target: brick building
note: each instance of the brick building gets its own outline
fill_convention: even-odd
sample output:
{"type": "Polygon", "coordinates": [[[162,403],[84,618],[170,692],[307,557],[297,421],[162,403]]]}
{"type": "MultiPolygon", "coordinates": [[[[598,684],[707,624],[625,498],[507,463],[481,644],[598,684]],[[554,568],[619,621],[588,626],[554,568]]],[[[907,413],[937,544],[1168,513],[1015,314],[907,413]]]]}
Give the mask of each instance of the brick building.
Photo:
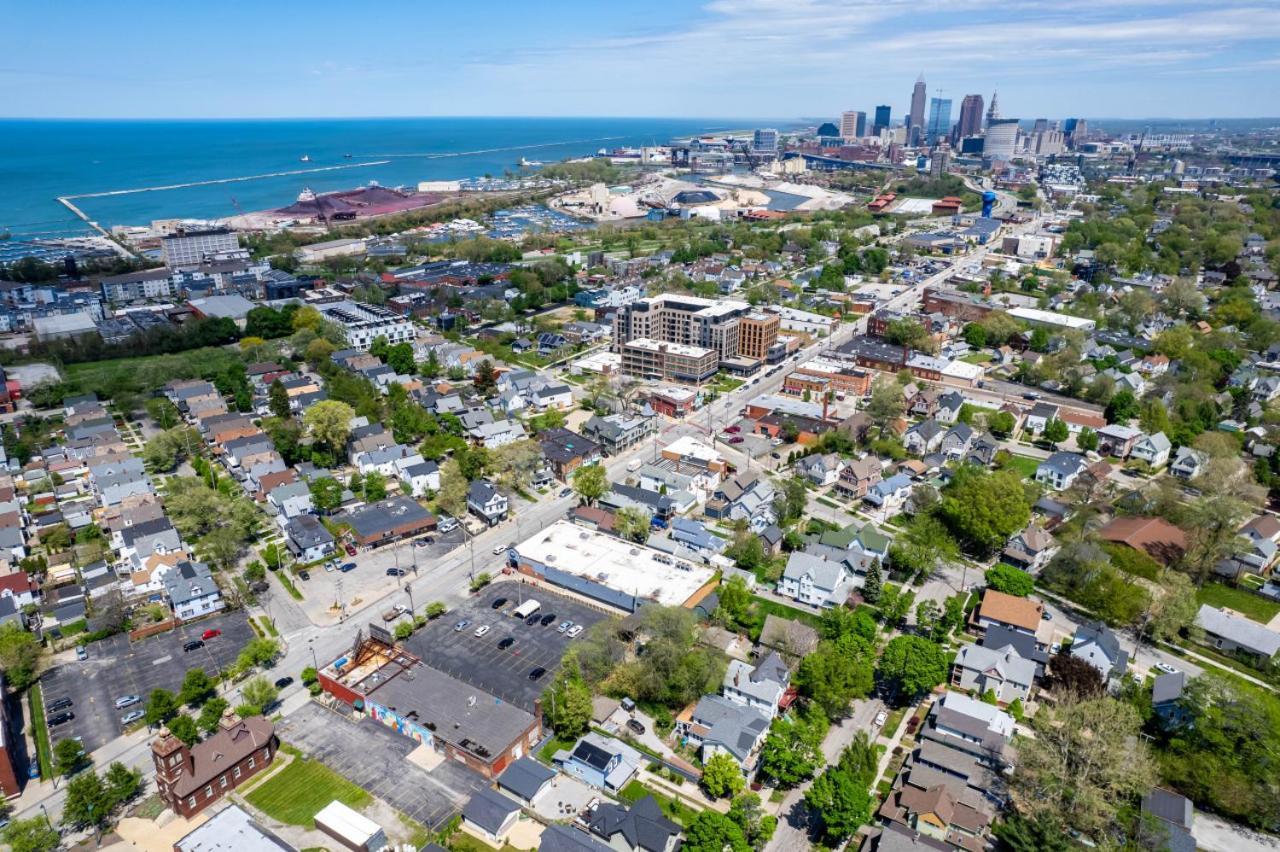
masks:
{"type": "Polygon", "coordinates": [[[741,318],[739,328],[738,354],[758,361],[766,361],[770,348],[776,344],[781,321],[777,314],[755,311],[741,318]]]}
{"type": "Polygon", "coordinates": [[[218,731],[201,743],[188,747],[163,727],[151,746],[156,777],[157,792],[169,807],[185,819],[197,814],[271,764],[279,744],[271,721],[259,715],[242,720],[229,709],[220,721],[218,731]]]}

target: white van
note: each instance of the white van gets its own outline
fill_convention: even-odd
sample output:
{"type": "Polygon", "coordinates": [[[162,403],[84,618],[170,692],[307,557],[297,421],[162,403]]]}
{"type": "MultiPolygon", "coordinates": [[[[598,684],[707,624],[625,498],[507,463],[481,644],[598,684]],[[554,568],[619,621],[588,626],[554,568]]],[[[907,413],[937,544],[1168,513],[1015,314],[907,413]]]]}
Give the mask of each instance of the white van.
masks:
{"type": "Polygon", "coordinates": [[[641,458],[635,458],[628,462],[626,467],[627,471],[632,472],[636,471],[642,466],[643,462],[641,458]]]}
{"type": "Polygon", "coordinates": [[[512,617],[513,616],[524,620],[536,612],[542,607],[537,600],[531,599],[526,601],[511,612],[512,617]]]}

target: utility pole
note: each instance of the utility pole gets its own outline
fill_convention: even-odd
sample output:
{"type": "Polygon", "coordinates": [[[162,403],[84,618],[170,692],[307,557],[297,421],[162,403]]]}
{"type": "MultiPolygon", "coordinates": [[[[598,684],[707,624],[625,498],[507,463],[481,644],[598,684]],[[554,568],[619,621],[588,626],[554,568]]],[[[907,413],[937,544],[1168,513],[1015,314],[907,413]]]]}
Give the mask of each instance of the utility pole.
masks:
{"type": "Polygon", "coordinates": [[[409,582],[404,585],[404,590],[408,596],[410,603],[410,615],[412,616],[415,609],[415,605],[413,599],[412,586],[409,582]]]}

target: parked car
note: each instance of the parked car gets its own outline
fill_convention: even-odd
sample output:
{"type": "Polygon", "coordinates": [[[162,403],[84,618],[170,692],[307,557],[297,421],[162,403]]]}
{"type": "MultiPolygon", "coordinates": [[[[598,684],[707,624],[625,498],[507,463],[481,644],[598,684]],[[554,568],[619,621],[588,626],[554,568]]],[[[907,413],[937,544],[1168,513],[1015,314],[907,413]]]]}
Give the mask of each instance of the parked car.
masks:
{"type": "Polygon", "coordinates": [[[568,630],[566,634],[570,639],[575,638],[582,633],[584,629],[582,625],[576,624],[568,630]]]}
{"type": "Polygon", "coordinates": [[[386,568],[386,576],[405,576],[407,573],[406,569],[394,567],[386,568]]]}
{"type": "Polygon", "coordinates": [[[740,444],[744,442],[744,438],[736,435],[728,439],[728,443],[733,444],[740,444]]]}
{"type": "Polygon", "coordinates": [[[489,625],[483,625],[474,630],[474,636],[478,638],[483,636],[490,632],[491,628],[489,625]]]}
{"type": "Polygon", "coordinates": [[[499,545],[495,545],[492,551],[493,554],[496,555],[502,554],[507,549],[507,545],[500,544],[499,545]]]}
{"type": "Polygon", "coordinates": [[[528,679],[531,681],[537,681],[546,673],[546,669],[543,667],[536,667],[529,672],[528,679]]]}
{"type": "Polygon", "coordinates": [[[67,723],[75,718],[75,714],[69,710],[55,715],[47,717],[47,726],[52,727],[67,723]]]}
{"type": "Polygon", "coordinates": [[[498,642],[498,648],[504,650],[512,646],[515,642],[514,637],[506,637],[498,642]]]}
{"type": "Polygon", "coordinates": [[[286,676],[276,680],[274,684],[277,689],[284,689],[292,684],[294,679],[290,676],[286,676]]]}
{"type": "Polygon", "coordinates": [[[570,487],[566,487],[560,491],[558,496],[562,498],[570,496],[573,493],[573,489],[570,487]]]}
{"type": "Polygon", "coordinates": [[[555,622],[557,616],[553,613],[549,613],[541,618],[541,625],[545,627],[555,622]]]}
{"type": "Polygon", "coordinates": [[[645,726],[639,721],[635,719],[628,719],[625,726],[633,733],[637,735],[643,735],[645,732],[645,726]]]}
{"type": "Polygon", "coordinates": [[[439,532],[444,533],[450,532],[458,526],[458,521],[450,516],[441,516],[438,522],[437,528],[439,532]]]}
{"type": "Polygon", "coordinates": [[[73,701],[70,697],[65,697],[54,700],[48,703],[45,708],[47,712],[56,712],[62,710],[68,709],[73,706],[73,701]]]}
{"type": "Polygon", "coordinates": [[[879,728],[883,727],[883,726],[887,720],[888,715],[885,710],[881,710],[877,714],[873,722],[874,727],[879,728]]]}
{"type": "Polygon", "coordinates": [[[196,650],[205,646],[205,642],[202,640],[191,640],[183,644],[183,648],[184,652],[189,652],[196,650]]]}
{"type": "Polygon", "coordinates": [[[741,431],[740,426],[734,425],[726,428],[724,431],[729,434],[736,434],[741,431]]]}
{"type": "Polygon", "coordinates": [[[353,562],[349,562],[341,565],[339,568],[340,572],[346,573],[356,569],[357,568],[357,564],[353,562]]]}
{"type": "Polygon", "coordinates": [[[121,723],[126,726],[142,719],[145,717],[145,711],[141,710],[135,710],[128,713],[121,718],[121,723]]]}
{"type": "Polygon", "coordinates": [[[541,616],[535,613],[526,618],[525,623],[528,626],[535,626],[539,624],[541,620],[541,616]]]}
{"type": "Polygon", "coordinates": [[[78,660],[82,661],[87,660],[88,656],[87,649],[84,645],[76,645],[76,655],[78,660]]]}
{"type": "Polygon", "coordinates": [[[297,576],[304,581],[310,581],[310,574],[308,570],[302,569],[297,572],[297,576]]]}
{"type": "Polygon", "coordinates": [[[1178,671],[1175,667],[1167,663],[1161,661],[1154,664],[1154,668],[1166,674],[1172,674],[1178,671]]]}
{"type": "Polygon", "coordinates": [[[470,625],[471,621],[467,619],[464,619],[455,624],[454,629],[455,632],[460,632],[470,625]]]}
{"type": "Polygon", "coordinates": [[[141,699],[138,695],[126,695],[116,699],[115,704],[116,709],[120,709],[139,703],[141,699]]]}
{"type": "Polygon", "coordinates": [[[207,629],[202,634],[201,639],[208,640],[219,636],[223,633],[220,629],[207,629]]]}
{"type": "Polygon", "coordinates": [[[356,556],[357,551],[354,545],[348,543],[344,545],[345,552],[350,556],[356,556]]]}
{"type": "Polygon", "coordinates": [[[564,633],[573,626],[573,622],[568,620],[567,620],[560,623],[557,628],[557,632],[564,633]]]}
{"type": "Polygon", "coordinates": [[[501,609],[507,602],[507,598],[503,597],[499,597],[493,601],[491,605],[491,609],[496,610],[501,609]]]}

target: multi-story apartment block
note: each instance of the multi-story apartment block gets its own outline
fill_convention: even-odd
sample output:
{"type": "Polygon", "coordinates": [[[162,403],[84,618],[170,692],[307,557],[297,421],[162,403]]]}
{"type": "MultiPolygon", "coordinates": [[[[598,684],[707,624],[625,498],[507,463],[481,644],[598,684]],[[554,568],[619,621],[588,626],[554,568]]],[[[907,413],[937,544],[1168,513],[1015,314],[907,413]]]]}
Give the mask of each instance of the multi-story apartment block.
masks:
{"type": "Polygon", "coordinates": [[[161,254],[165,265],[172,268],[182,268],[196,266],[208,261],[247,256],[247,252],[240,247],[236,233],[223,227],[214,229],[189,231],[182,230],[161,239],[161,254]]]}
{"type": "Polygon", "coordinates": [[[342,301],[320,305],[318,309],[324,318],[341,328],[351,346],[362,351],[368,351],[376,338],[383,335],[391,345],[403,342],[412,342],[417,334],[412,321],[384,307],[349,301],[342,301]]]}
{"type": "Polygon", "coordinates": [[[662,342],[647,338],[636,338],[622,345],[620,351],[622,357],[621,368],[623,373],[633,376],[697,384],[713,377],[717,372],[720,359],[714,350],[697,346],[662,342]]]}
{"type": "Polygon", "coordinates": [[[664,294],[623,306],[614,317],[614,350],[622,353],[625,343],[641,338],[652,341],[713,350],[721,362],[739,355],[741,320],[753,311],[747,302],[733,300],[714,300],[679,294],[664,294]]]}
{"type": "Polygon", "coordinates": [[[742,317],[739,324],[738,354],[758,361],[765,361],[770,350],[777,342],[781,319],[777,314],[755,311],[742,317]]]}

